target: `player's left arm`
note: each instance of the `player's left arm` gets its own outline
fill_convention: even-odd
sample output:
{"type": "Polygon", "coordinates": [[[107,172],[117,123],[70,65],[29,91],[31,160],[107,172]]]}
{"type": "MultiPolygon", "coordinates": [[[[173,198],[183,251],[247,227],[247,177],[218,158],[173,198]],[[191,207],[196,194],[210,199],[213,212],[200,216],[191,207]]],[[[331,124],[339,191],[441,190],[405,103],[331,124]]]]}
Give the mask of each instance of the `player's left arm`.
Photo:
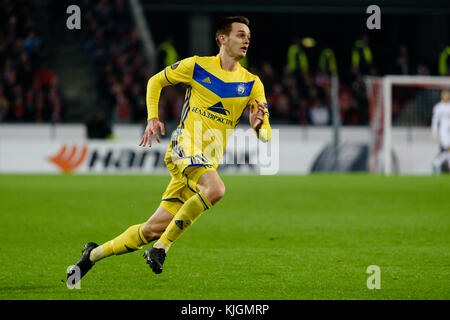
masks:
{"type": "Polygon", "coordinates": [[[249,109],[250,113],[249,120],[250,120],[250,124],[255,131],[257,136],[261,141],[266,142],[270,140],[271,136],[271,127],[269,121],[269,112],[267,106],[267,101],[265,96],[264,87],[259,77],[257,77],[250,97],[249,109]]]}

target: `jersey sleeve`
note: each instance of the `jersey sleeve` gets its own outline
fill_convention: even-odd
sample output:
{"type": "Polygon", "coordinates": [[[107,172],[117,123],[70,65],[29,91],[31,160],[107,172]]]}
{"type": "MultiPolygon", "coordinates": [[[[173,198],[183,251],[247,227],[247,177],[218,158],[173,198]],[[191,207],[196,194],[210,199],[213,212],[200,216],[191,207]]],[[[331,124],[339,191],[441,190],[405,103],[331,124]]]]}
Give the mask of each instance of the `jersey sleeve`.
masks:
{"type": "Polygon", "coordinates": [[[258,132],[256,132],[257,137],[262,141],[266,142],[270,140],[271,136],[271,129],[269,121],[269,112],[267,102],[265,95],[264,87],[259,77],[257,77],[253,88],[250,97],[249,103],[255,103],[256,106],[256,100],[257,100],[264,105],[265,113],[264,118],[264,122],[258,132]]]}
{"type": "Polygon", "coordinates": [[[150,78],[147,84],[147,90],[146,99],[148,115],[148,120],[154,118],[158,118],[158,106],[161,92],[164,87],[171,85],[175,85],[179,83],[184,83],[189,85],[192,78],[196,57],[197,56],[187,58],[168,66],[161,71],[150,78]]]}
{"type": "Polygon", "coordinates": [[[195,63],[197,56],[194,56],[189,58],[184,59],[175,63],[170,66],[168,66],[163,70],[165,78],[170,84],[175,85],[179,83],[183,83],[189,85],[192,80],[195,63]]]}

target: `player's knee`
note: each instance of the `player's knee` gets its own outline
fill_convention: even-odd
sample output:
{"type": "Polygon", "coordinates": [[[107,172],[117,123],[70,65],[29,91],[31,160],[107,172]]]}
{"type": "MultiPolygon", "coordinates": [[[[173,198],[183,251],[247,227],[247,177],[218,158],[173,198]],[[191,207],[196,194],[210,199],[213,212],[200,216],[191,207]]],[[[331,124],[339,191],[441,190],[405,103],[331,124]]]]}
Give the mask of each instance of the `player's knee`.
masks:
{"type": "Polygon", "coordinates": [[[206,190],[205,195],[211,203],[212,204],[214,204],[224,197],[225,193],[225,186],[223,183],[219,183],[212,186],[206,190]]]}
{"type": "Polygon", "coordinates": [[[150,242],[154,240],[159,239],[162,234],[162,231],[158,230],[152,223],[147,222],[142,228],[142,232],[147,242],[150,242]]]}

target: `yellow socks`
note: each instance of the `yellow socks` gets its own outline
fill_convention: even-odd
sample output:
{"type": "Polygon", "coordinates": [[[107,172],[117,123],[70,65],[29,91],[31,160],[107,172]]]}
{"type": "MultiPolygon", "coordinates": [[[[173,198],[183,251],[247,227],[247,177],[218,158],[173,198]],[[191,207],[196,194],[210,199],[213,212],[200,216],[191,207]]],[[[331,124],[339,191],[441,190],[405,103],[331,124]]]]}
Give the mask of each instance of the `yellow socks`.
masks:
{"type": "Polygon", "coordinates": [[[199,192],[187,200],[184,204],[178,211],[160,238],[153,246],[157,248],[164,248],[166,252],[167,252],[171,244],[179,238],[198,218],[205,210],[209,209],[212,205],[203,193],[199,192]]]}
{"type": "MultiPolygon", "coordinates": [[[[170,223],[161,237],[153,246],[157,248],[164,248],[167,253],[171,244],[179,238],[198,218],[205,210],[213,206],[203,193],[199,192],[187,200],[179,210],[170,223]]],[[[89,257],[92,262],[94,263],[106,257],[113,255],[118,255],[134,251],[142,248],[142,246],[148,243],[143,235],[141,230],[145,223],[141,223],[130,227],[124,232],[115,238],[92,250],[89,257]]]]}
{"type": "Polygon", "coordinates": [[[143,235],[141,230],[145,223],[140,224],[136,225],[130,227],[124,232],[115,238],[92,250],[89,257],[91,261],[95,263],[97,261],[109,256],[113,255],[118,255],[129,252],[132,252],[136,250],[141,249],[143,245],[148,243],[143,235]]]}

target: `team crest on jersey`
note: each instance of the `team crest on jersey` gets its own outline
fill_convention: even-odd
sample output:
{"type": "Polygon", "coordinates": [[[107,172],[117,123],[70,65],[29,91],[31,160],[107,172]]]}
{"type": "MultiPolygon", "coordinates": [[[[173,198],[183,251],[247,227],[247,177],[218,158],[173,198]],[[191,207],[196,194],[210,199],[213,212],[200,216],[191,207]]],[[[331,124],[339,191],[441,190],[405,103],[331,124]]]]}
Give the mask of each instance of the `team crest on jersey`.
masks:
{"type": "Polygon", "coordinates": [[[245,89],[246,89],[244,84],[240,84],[239,86],[238,84],[237,91],[239,95],[243,95],[245,93],[245,89]]]}
{"type": "Polygon", "coordinates": [[[171,68],[172,70],[177,68],[180,63],[180,61],[178,61],[174,63],[171,65],[171,68]]]}

